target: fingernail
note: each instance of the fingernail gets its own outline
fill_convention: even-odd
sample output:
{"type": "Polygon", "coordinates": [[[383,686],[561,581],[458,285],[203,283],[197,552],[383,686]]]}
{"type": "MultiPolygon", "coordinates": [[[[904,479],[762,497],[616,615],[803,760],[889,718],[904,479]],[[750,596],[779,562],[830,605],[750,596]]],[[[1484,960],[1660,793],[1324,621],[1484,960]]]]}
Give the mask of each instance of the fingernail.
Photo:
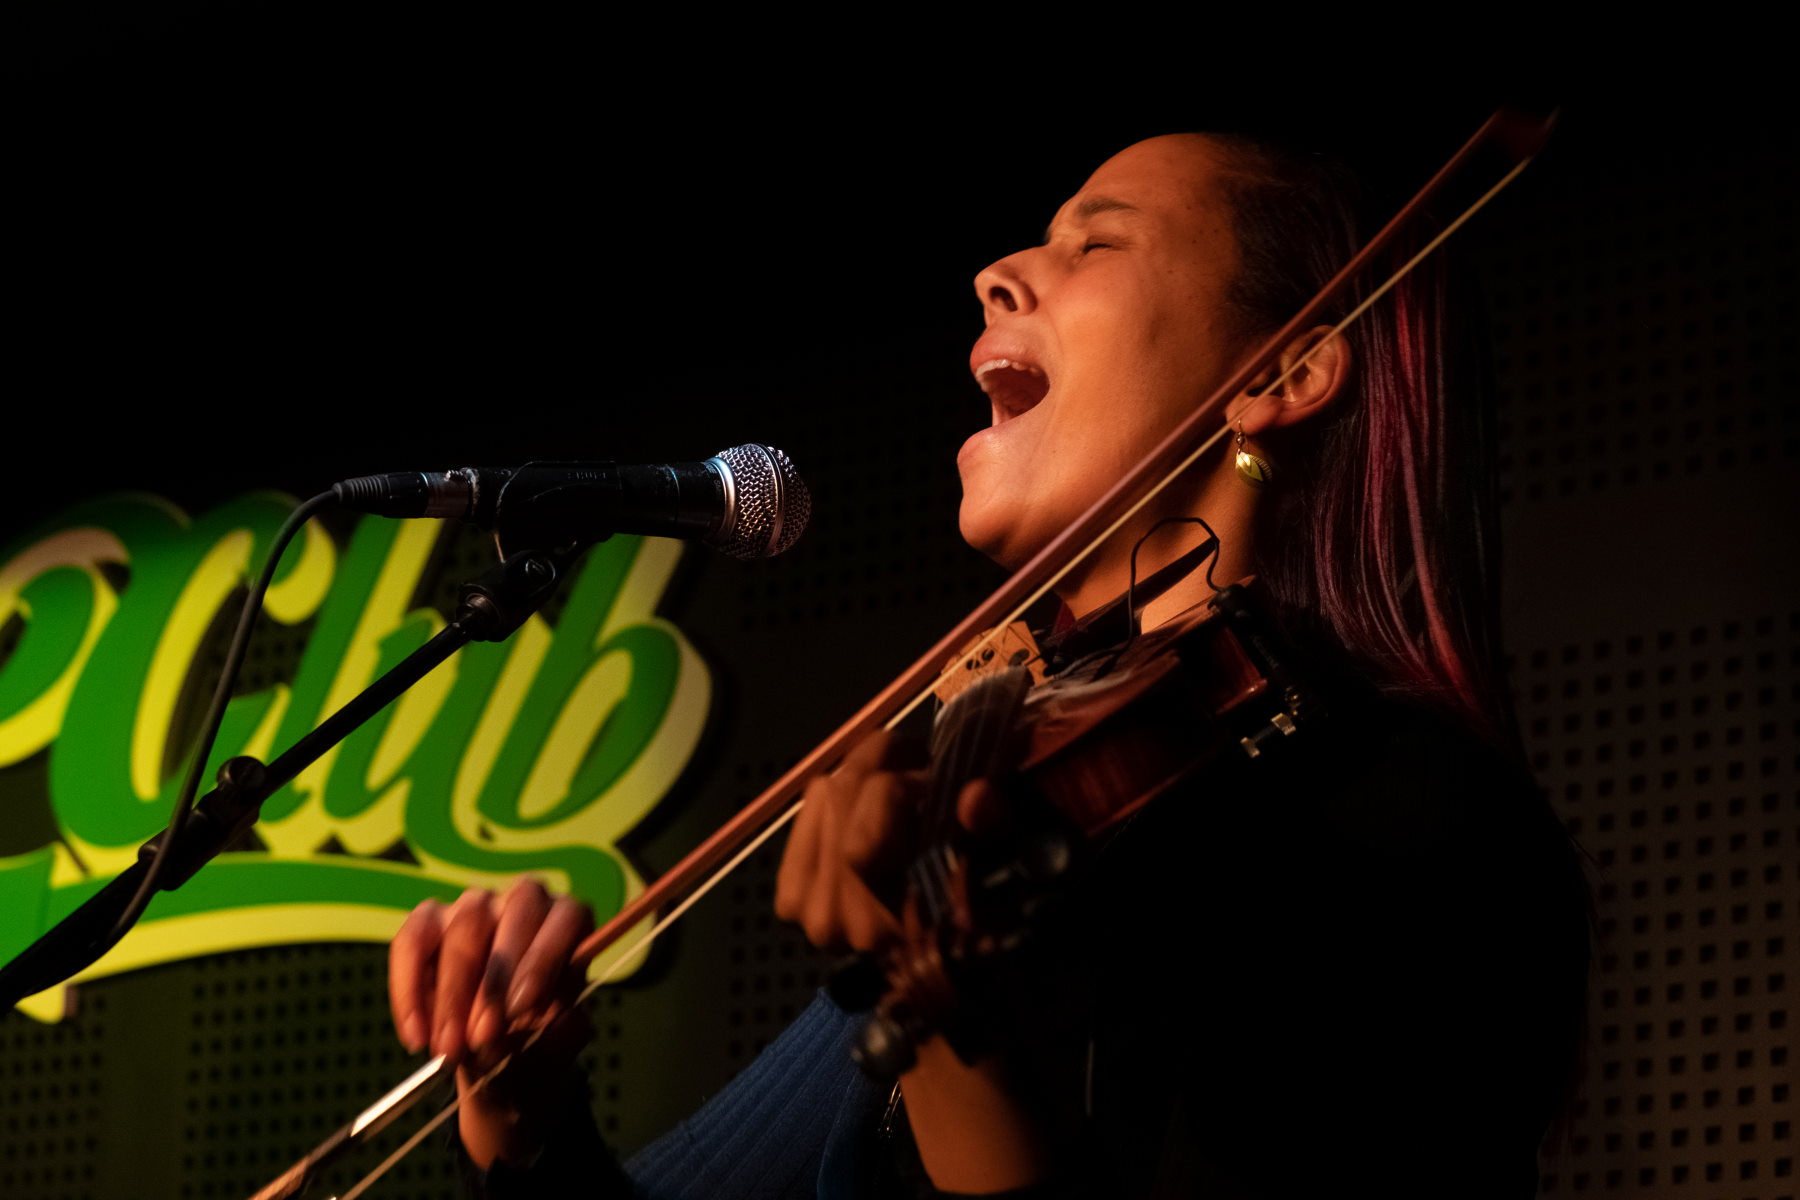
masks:
{"type": "Polygon", "coordinates": [[[408,1051],[415,1053],[425,1048],[427,1033],[425,1023],[422,1017],[415,1013],[408,1016],[404,1024],[404,1032],[405,1046],[408,1051]]]}
{"type": "Polygon", "coordinates": [[[530,978],[522,976],[515,979],[507,993],[505,1007],[507,1015],[516,1017],[524,1011],[535,990],[530,978]]]}
{"type": "Polygon", "coordinates": [[[486,1045],[501,1032],[501,1015],[498,1009],[492,1006],[486,1006],[481,1011],[480,1015],[476,1021],[470,1039],[471,1049],[478,1049],[486,1045]]]}

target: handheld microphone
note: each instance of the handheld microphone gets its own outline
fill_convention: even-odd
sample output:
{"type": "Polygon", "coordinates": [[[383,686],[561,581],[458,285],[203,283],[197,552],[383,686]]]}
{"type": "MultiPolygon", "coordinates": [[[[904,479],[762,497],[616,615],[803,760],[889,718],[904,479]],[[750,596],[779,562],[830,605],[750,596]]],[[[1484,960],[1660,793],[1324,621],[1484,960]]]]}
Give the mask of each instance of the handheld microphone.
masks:
{"type": "Polygon", "coordinates": [[[720,451],[704,462],[663,464],[577,463],[530,463],[518,468],[462,468],[446,472],[403,472],[352,478],[332,486],[343,507],[387,517],[456,517],[497,531],[510,540],[552,545],[601,540],[617,532],[700,540],[734,557],[748,560],[783,553],[798,539],[810,515],[810,494],[785,453],[756,443],[720,451]]]}

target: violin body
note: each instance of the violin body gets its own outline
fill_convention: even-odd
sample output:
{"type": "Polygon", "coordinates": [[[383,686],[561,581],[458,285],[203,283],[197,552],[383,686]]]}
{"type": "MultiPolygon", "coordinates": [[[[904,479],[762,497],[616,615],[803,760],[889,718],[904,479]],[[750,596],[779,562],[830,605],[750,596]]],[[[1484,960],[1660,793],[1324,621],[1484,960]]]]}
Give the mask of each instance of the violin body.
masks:
{"type": "Polygon", "coordinates": [[[1317,698],[1294,675],[1295,656],[1260,607],[1253,579],[1219,591],[1213,599],[1111,651],[1088,655],[1027,695],[1021,712],[1027,748],[1018,768],[1036,792],[1088,838],[1099,837],[1191,773],[1231,753],[1258,757],[1323,714],[1317,698]]]}
{"type": "Polygon", "coordinates": [[[935,836],[910,869],[899,943],[839,974],[831,991],[845,1008],[872,1009],[857,1056],[872,1074],[888,1076],[907,1070],[918,1042],[940,1032],[966,1062],[988,1053],[1007,1035],[1005,1026],[1055,974],[1067,928],[1076,920],[1082,862],[1130,818],[1194,773],[1231,756],[1262,758],[1323,717],[1324,707],[1295,669],[1295,656],[1260,607],[1253,579],[1217,592],[1211,600],[1115,648],[1087,655],[1034,687],[1017,667],[968,688],[941,715],[933,743],[933,809],[922,820],[935,836]],[[1013,751],[1006,829],[978,837],[960,836],[945,810],[965,782],[993,770],[996,755],[1013,751]]]}

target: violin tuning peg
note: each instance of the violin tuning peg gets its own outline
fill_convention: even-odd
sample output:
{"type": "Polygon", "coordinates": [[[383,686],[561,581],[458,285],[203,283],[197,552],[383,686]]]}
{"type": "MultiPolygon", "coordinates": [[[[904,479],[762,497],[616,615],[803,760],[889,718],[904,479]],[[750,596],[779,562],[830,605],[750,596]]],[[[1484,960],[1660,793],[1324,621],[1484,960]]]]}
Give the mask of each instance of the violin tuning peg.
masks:
{"type": "Polygon", "coordinates": [[[1031,840],[1025,849],[1024,855],[1028,877],[1036,881],[1046,881],[1060,878],[1068,872],[1074,861],[1074,851],[1067,838],[1058,833],[1047,833],[1031,840]]]}

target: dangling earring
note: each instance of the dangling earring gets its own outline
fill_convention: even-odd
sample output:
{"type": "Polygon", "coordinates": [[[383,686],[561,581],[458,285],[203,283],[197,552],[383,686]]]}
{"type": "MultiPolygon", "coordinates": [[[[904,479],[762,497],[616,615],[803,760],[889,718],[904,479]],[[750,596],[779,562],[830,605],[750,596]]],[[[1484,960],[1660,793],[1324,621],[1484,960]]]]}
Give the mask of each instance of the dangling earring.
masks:
{"type": "Polygon", "coordinates": [[[1261,491],[1271,483],[1274,473],[1267,460],[1245,449],[1245,435],[1242,430],[1240,421],[1236,427],[1235,452],[1235,469],[1240,480],[1253,491],[1261,491]]]}

